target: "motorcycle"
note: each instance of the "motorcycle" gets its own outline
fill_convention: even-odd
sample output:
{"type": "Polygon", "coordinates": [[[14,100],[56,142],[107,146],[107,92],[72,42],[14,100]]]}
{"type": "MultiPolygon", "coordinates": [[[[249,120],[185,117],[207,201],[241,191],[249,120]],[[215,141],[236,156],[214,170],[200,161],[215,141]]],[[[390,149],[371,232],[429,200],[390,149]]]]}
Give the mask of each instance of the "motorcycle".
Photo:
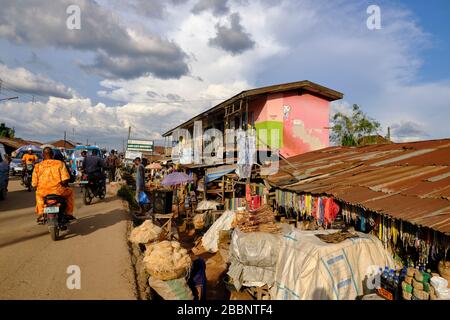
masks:
{"type": "Polygon", "coordinates": [[[52,240],[54,241],[58,240],[59,232],[67,230],[67,225],[69,221],[66,216],[66,202],[65,198],[54,194],[51,194],[44,197],[44,217],[43,224],[47,224],[50,235],[52,240]]]}
{"type": "Polygon", "coordinates": [[[105,180],[101,178],[87,175],[88,174],[83,174],[82,178],[80,183],[83,189],[84,199],[84,205],[90,205],[94,197],[96,197],[100,199],[104,199],[106,195],[106,189],[105,180]]]}
{"type": "Polygon", "coordinates": [[[32,174],[34,167],[35,166],[31,164],[27,164],[24,168],[25,172],[23,178],[23,185],[27,188],[28,192],[31,192],[32,188],[32,174]]]}

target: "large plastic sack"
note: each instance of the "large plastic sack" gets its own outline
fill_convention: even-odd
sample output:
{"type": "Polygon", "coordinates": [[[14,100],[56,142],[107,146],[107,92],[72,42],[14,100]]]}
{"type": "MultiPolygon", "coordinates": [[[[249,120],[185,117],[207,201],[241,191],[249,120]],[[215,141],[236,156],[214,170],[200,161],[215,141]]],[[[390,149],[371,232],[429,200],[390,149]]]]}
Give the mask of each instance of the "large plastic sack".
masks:
{"type": "Polygon", "coordinates": [[[185,278],[181,278],[172,280],[165,281],[157,279],[153,277],[149,277],[149,285],[165,300],[193,300],[194,298],[191,290],[187,284],[185,278]]]}
{"type": "Polygon", "coordinates": [[[227,274],[232,278],[235,288],[239,291],[242,285],[249,286],[261,286],[266,284],[270,287],[274,284],[276,266],[280,248],[282,235],[262,232],[255,232],[245,233],[235,229],[232,236],[229,253],[230,257],[229,259],[231,263],[227,274]]]}
{"type": "Polygon", "coordinates": [[[387,250],[385,250],[381,241],[373,235],[357,232],[358,238],[347,239],[339,243],[330,244],[319,239],[316,235],[333,233],[338,230],[309,231],[293,230],[283,236],[276,269],[274,285],[271,289],[271,297],[275,300],[353,300],[358,296],[363,295],[368,288],[372,272],[383,266],[394,268],[394,260],[387,250]]]}
{"type": "Polygon", "coordinates": [[[244,265],[248,266],[263,267],[274,267],[277,262],[281,241],[281,235],[262,232],[257,232],[245,233],[235,229],[232,236],[230,248],[230,256],[244,265]]]}
{"type": "Polygon", "coordinates": [[[214,253],[218,251],[218,247],[219,241],[220,231],[224,231],[232,229],[232,224],[235,218],[235,212],[227,210],[220,216],[208,230],[204,235],[202,239],[202,244],[205,249],[210,252],[214,253]]]}
{"type": "Polygon", "coordinates": [[[448,287],[448,281],[444,278],[442,277],[434,276],[430,279],[430,283],[434,286],[433,287],[438,290],[439,289],[447,289],[448,287]]]}

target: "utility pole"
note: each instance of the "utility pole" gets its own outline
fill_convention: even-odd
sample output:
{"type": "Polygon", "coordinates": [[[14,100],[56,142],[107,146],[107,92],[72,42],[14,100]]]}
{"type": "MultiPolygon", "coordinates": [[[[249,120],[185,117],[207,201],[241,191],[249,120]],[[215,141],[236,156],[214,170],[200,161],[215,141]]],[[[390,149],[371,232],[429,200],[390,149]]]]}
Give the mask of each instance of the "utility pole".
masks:
{"type": "Polygon", "coordinates": [[[128,141],[130,139],[131,135],[131,126],[129,126],[128,133],[128,141]]]}
{"type": "Polygon", "coordinates": [[[87,147],[89,145],[89,141],[87,137],[86,142],[87,147]]]}
{"type": "Polygon", "coordinates": [[[66,149],[66,131],[64,131],[64,149],[66,149]]]}

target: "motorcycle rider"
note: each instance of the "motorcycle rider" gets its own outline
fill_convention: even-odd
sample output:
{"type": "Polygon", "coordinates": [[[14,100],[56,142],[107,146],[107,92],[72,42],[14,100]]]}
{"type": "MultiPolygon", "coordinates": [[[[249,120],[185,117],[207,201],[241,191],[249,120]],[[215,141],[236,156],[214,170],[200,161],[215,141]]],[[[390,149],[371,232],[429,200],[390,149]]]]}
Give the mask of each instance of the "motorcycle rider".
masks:
{"type": "Polygon", "coordinates": [[[67,220],[73,220],[74,196],[73,190],[68,185],[68,181],[71,179],[64,163],[58,160],[53,159],[54,154],[52,149],[46,146],[43,150],[43,161],[35,165],[32,177],[32,185],[36,190],[36,212],[38,215],[38,222],[43,219],[44,207],[44,197],[51,194],[59,195],[65,198],[67,206],[66,211],[67,220]]]}
{"type": "Polygon", "coordinates": [[[28,148],[27,149],[27,153],[24,154],[22,158],[23,169],[22,172],[22,183],[24,183],[23,179],[27,170],[27,165],[33,165],[33,167],[38,160],[38,157],[34,154],[32,148],[30,147],[28,148]]]}
{"type": "Polygon", "coordinates": [[[88,174],[89,180],[94,179],[101,182],[106,190],[106,180],[104,175],[103,170],[106,169],[106,165],[104,161],[100,156],[98,150],[94,149],[92,151],[92,155],[88,155],[83,159],[82,168],[83,173],[88,174]]]}

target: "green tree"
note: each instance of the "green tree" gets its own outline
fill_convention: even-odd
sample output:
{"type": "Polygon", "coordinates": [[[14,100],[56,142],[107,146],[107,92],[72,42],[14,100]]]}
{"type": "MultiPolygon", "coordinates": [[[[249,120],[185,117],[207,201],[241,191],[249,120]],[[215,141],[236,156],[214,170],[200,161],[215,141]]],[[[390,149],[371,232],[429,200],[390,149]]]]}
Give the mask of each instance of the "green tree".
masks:
{"type": "Polygon", "coordinates": [[[14,138],[15,130],[8,127],[6,127],[5,123],[0,123],[0,137],[14,138]]]}
{"type": "Polygon", "coordinates": [[[352,115],[348,116],[340,112],[336,113],[331,120],[333,125],[332,129],[331,140],[338,145],[345,146],[359,146],[364,144],[372,139],[366,139],[378,134],[380,127],[380,123],[368,117],[360,108],[357,104],[354,104],[352,108],[352,115]]]}

